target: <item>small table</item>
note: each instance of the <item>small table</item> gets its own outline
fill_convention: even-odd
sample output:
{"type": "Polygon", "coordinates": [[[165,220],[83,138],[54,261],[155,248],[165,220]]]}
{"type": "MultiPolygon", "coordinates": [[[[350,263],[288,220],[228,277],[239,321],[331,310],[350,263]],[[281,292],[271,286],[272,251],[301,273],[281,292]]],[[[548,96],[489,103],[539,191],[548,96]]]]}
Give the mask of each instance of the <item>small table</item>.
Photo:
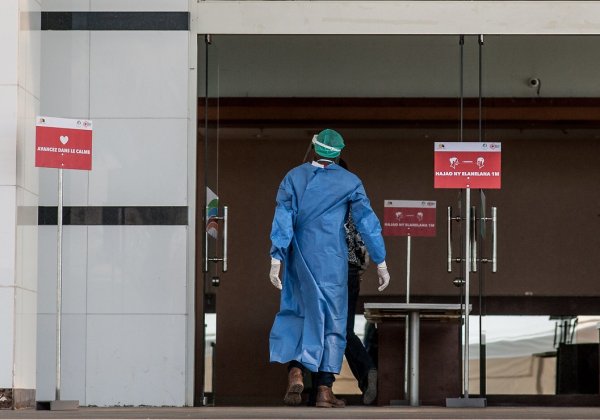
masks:
{"type": "MultiPolygon", "coordinates": [[[[408,317],[409,340],[409,355],[404,356],[408,358],[408,370],[409,374],[408,387],[406,391],[410,405],[415,406],[419,406],[419,351],[420,317],[448,318],[457,318],[461,316],[463,305],[457,304],[438,304],[416,303],[365,303],[364,306],[366,319],[371,322],[376,323],[383,321],[383,319],[408,317]]],[[[469,313],[472,307],[470,304],[469,313]]]]}

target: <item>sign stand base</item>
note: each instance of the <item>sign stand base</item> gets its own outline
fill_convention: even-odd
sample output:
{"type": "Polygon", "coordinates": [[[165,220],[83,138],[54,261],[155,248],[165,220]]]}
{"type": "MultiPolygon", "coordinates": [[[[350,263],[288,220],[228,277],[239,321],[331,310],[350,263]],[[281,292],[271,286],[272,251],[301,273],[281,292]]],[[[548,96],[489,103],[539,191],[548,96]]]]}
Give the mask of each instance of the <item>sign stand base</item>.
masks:
{"type": "Polygon", "coordinates": [[[487,405],[487,398],[472,398],[468,397],[464,398],[460,397],[458,398],[446,398],[446,407],[451,408],[485,408],[487,405]]]}
{"type": "Polygon", "coordinates": [[[55,400],[53,401],[38,401],[36,405],[36,409],[39,410],[62,411],[75,410],[79,408],[79,400],[55,400]]]}

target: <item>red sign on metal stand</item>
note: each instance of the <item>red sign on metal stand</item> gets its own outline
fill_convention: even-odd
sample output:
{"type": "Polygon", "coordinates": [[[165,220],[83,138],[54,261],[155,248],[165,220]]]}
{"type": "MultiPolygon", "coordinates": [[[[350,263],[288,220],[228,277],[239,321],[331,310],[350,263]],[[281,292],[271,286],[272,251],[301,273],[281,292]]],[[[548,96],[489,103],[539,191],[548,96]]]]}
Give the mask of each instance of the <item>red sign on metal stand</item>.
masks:
{"type": "Polygon", "coordinates": [[[446,188],[461,189],[468,188],[501,189],[501,143],[495,142],[488,143],[480,142],[436,142],[434,146],[434,188],[446,188]]]}
{"type": "Polygon", "coordinates": [[[385,200],[384,205],[384,218],[383,235],[390,236],[433,237],[436,235],[436,201],[402,200],[385,200]]]}
{"type": "Polygon", "coordinates": [[[45,117],[37,117],[36,124],[36,134],[35,167],[58,168],[58,178],[57,239],[57,290],[56,323],[56,374],[55,400],[50,402],[50,410],[67,410],[79,408],[79,400],[61,400],[60,396],[61,382],[61,347],[62,301],[60,297],[62,293],[62,249],[63,207],[63,169],[70,169],[91,170],[92,164],[92,123],[88,120],[45,117]]]}
{"type": "Polygon", "coordinates": [[[91,170],[92,166],[92,122],[88,120],[56,118],[50,117],[38,117],[36,124],[36,140],[35,163],[35,167],[43,167],[63,169],[68,169],[91,170]]]}

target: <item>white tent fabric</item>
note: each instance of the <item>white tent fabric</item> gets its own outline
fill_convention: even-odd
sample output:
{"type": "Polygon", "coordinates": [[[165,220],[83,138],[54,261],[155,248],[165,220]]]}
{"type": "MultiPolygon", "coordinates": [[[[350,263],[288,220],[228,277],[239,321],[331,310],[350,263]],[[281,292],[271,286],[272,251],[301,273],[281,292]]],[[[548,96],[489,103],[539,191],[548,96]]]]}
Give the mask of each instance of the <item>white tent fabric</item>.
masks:
{"type": "MultiPolygon", "coordinates": [[[[482,322],[486,345],[487,391],[491,394],[553,394],[555,383],[555,358],[545,354],[554,350],[554,341],[555,321],[546,316],[485,316],[482,322]]],[[[469,336],[470,350],[470,391],[477,395],[479,388],[479,316],[471,316],[469,336]]],[[[574,339],[574,343],[597,343],[599,335],[598,327],[600,322],[600,316],[579,316],[574,339]]],[[[216,315],[206,314],[206,367],[205,377],[206,391],[211,392],[212,360],[212,349],[210,342],[216,342],[216,315]]],[[[342,370],[334,385],[334,392],[341,394],[360,394],[356,382],[345,361],[342,370]]],[[[356,316],[355,331],[359,338],[363,339],[366,321],[363,316],[356,316]]]]}
{"type": "MultiPolygon", "coordinates": [[[[486,387],[488,394],[554,394],[556,383],[556,360],[554,338],[556,321],[550,320],[548,316],[525,316],[499,317],[488,316],[483,319],[483,328],[486,332],[486,387]]],[[[470,328],[470,380],[469,384],[470,392],[475,394],[479,392],[479,317],[470,317],[470,324],[475,326],[470,328]]],[[[598,343],[598,324],[600,317],[579,316],[572,343],[598,343]]]]}
{"type": "MultiPolygon", "coordinates": [[[[508,358],[524,356],[529,356],[535,353],[545,352],[554,350],[553,346],[555,323],[549,320],[549,316],[485,316],[482,323],[485,336],[487,358],[508,358]]],[[[470,346],[470,359],[479,359],[479,317],[471,315],[470,320],[469,342],[470,346]]]]}
{"type": "MultiPolygon", "coordinates": [[[[507,358],[529,356],[554,350],[555,321],[546,316],[485,316],[482,323],[485,336],[486,348],[486,354],[488,358],[507,358]]],[[[597,327],[600,317],[594,316],[579,316],[573,343],[598,342],[598,332],[597,327]]],[[[470,320],[469,342],[470,346],[470,359],[479,359],[479,317],[471,315],[470,320]]]]}

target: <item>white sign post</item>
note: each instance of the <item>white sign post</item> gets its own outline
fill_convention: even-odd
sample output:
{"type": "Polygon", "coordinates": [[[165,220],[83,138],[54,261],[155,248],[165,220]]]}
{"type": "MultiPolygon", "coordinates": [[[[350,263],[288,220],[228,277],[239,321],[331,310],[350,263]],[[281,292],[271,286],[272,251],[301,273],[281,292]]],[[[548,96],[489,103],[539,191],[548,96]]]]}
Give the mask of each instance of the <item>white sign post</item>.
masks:
{"type": "MultiPolygon", "coordinates": [[[[411,246],[411,236],[436,237],[436,202],[427,200],[384,200],[384,221],[383,232],[384,236],[406,236],[407,240],[406,291],[406,303],[410,304],[411,246]]],[[[419,315],[411,314],[405,318],[405,349],[404,388],[409,397],[410,406],[419,406],[418,373],[418,345],[419,315]],[[408,358],[413,359],[410,363],[408,358]],[[412,320],[408,320],[411,315],[412,320]]]]}
{"type": "MultiPolygon", "coordinates": [[[[476,223],[476,217],[471,208],[471,188],[490,189],[501,189],[501,142],[435,142],[434,147],[434,188],[465,189],[465,214],[463,219],[461,215],[458,220],[464,220],[465,233],[464,250],[464,271],[465,303],[462,316],[464,320],[463,353],[462,398],[446,398],[447,407],[485,407],[487,403],[486,398],[469,398],[469,364],[470,356],[469,351],[470,315],[470,272],[476,270],[478,260],[473,243],[476,239],[472,234],[471,223],[476,223]]],[[[448,270],[451,271],[453,261],[451,257],[451,240],[449,236],[448,241],[449,252],[448,261],[448,270]]],[[[448,219],[450,233],[451,213],[449,208],[448,219]]]]}
{"type": "Polygon", "coordinates": [[[88,120],[67,119],[48,117],[38,117],[36,123],[36,167],[58,168],[57,240],[57,276],[56,299],[56,375],[55,398],[49,405],[49,410],[76,410],[79,406],[79,400],[61,400],[61,366],[62,332],[62,259],[63,219],[63,169],[91,170],[92,156],[92,123],[88,120]]]}

